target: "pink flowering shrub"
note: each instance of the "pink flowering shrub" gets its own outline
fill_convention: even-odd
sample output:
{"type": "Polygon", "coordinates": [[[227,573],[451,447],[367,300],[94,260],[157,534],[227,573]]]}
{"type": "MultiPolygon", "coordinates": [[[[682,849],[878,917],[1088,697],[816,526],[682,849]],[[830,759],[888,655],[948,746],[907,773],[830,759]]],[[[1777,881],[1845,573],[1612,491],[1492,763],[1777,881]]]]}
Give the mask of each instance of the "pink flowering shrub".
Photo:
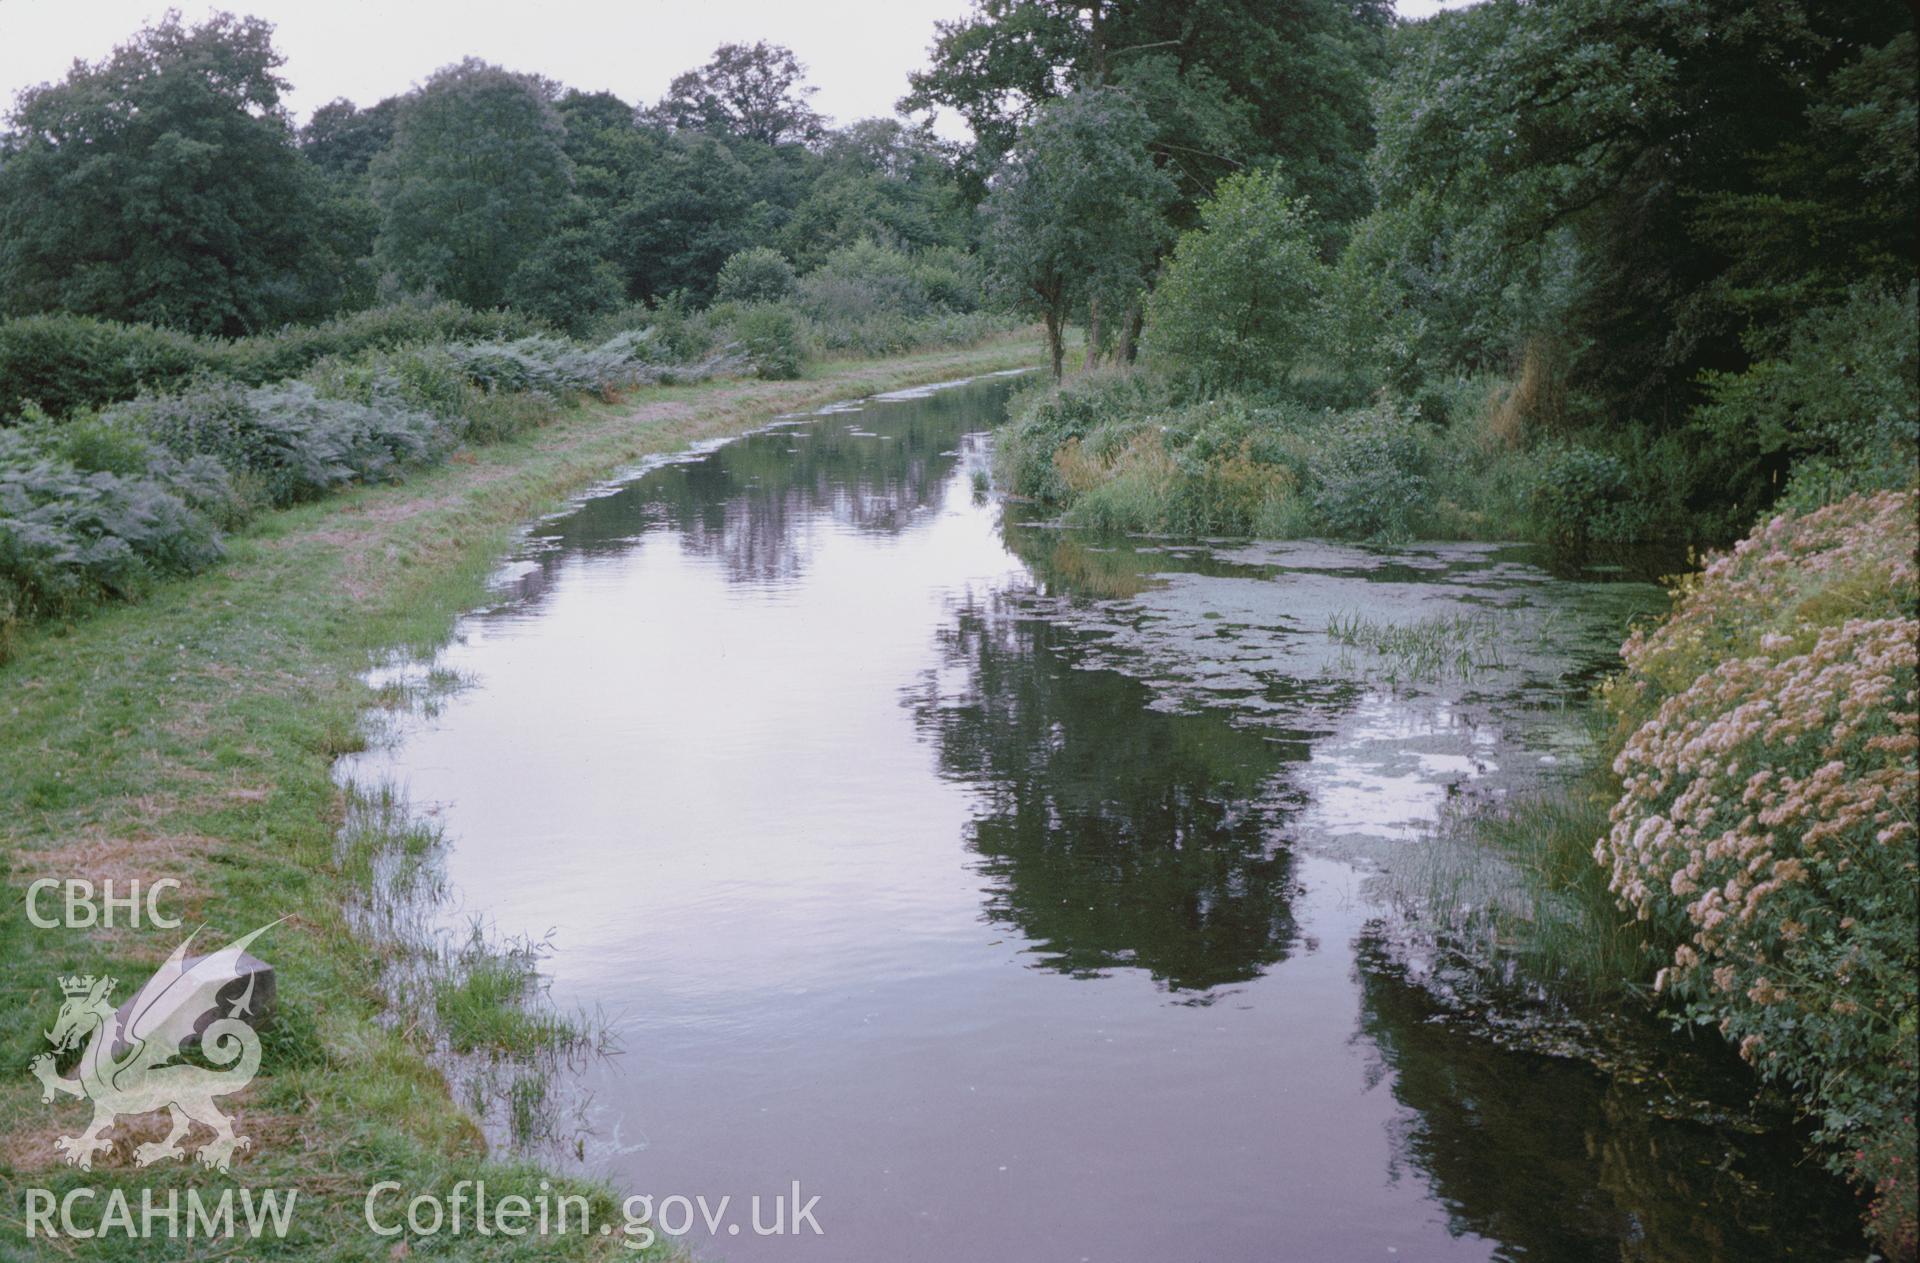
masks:
{"type": "Polygon", "coordinates": [[[1624,789],[1595,853],[1617,898],[1659,938],[1680,943],[1655,983],[1697,1022],[1716,1024],[1763,1076],[1791,1085],[1836,1149],[1835,1165],[1876,1196],[1873,1229],[1896,1258],[1914,1254],[1915,971],[1920,970],[1920,838],[1916,837],[1916,758],[1920,751],[1920,684],[1915,680],[1920,601],[1915,494],[1908,492],[1853,498],[1807,516],[1774,518],[1683,586],[1669,619],[1625,645],[1626,672],[1609,687],[1607,701],[1626,736],[1613,765],[1624,789]]]}

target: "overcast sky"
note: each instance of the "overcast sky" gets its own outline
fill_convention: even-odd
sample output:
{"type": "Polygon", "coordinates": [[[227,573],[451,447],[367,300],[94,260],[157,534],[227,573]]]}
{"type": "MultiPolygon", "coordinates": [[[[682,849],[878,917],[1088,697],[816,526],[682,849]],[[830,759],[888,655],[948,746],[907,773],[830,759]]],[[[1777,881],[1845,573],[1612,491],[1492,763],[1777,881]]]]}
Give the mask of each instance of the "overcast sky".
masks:
{"type": "MultiPolygon", "coordinates": [[[[221,7],[271,20],[292,88],[288,103],[300,120],[325,101],[344,96],[363,106],[407,89],[438,67],[470,54],[518,70],[540,73],[582,90],[608,90],[635,104],[656,100],[674,74],[704,62],[719,43],[765,40],[794,48],[819,90],[813,104],[838,122],[891,112],[912,70],[924,66],[935,20],[966,14],[969,0],[492,0],[174,0],[190,23],[221,7]]],[[[74,59],[95,60],[169,7],[167,0],[0,0],[0,101],[9,106],[20,89],[62,77],[74,59]]],[[[1422,16],[1460,0],[1399,0],[1403,15],[1422,16]]],[[[952,120],[943,120],[942,132],[964,134],[952,120]]]]}

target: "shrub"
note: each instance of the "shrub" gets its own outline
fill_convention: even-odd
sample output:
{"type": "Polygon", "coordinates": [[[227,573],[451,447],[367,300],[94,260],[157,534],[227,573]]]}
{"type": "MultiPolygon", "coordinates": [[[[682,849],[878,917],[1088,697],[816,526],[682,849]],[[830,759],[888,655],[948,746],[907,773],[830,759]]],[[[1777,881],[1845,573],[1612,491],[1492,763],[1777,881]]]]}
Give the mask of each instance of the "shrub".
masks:
{"type": "Polygon", "coordinates": [[[733,330],[755,374],[763,379],[782,380],[798,378],[805,360],[805,350],[799,323],[790,309],[777,305],[760,305],[741,311],[733,322],[733,330]]]}
{"type": "Polygon", "coordinates": [[[771,247],[753,247],[734,254],[727,259],[717,275],[715,294],[717,301],[751,304],[780,302],[792,295],[796,282],[795,272],[785,256],[771,247]]]}
{"type": "Polygon", "coordinates": [[[1708,374],[1709,401],[1695,412],[1695,424],[1706,431],[1710,442],[1746,462],[1737,472],[1755,485],[1792,463],[1786,498],[1791,508],[1813,508],[1854,492],[1904,488],[1914,483],[1920,447],[1920,341],[1913,332],[1920,321],[1920,286],[1910,285],[1901,295],[1863,287],[1844,304],[1803,314],[1744,374],[1708,374]]]}
{"type": "Polygon", "coordinates": [[[1222,181],[1200,210],[1200,226],[1180,238],[1148,303],[1144,337],[1147,351],[1168,370],[1192,374],[1210,385],[1254,385],[1285,380],[1313,347],[1326,275],[1317,252],[1312,218],[1303,204],[1289,198],[1278,170],[1237,174],[1222,181]]]}
{"type": "Polygon", "coordinates": [[[198,375],[215,374],[258,386],[295,376],[326,358],[348,358],[423,344],[523,338],[548,331],[547,325],[529,315],[498,311],[475,311],[453,303],[404,303],[346,315],[317,325],[288,327],[277,332],[229,342],[140,325],[130,325],[76,316],[34,316],[0,322],[0,426],[18,419],[30,400],[55,417],[179,388],[198,375]]]}
{"type": "Polygon", "coordinates": [[[1056,469],[1055,454],[1070,440],[1083,437],[1110,420],[1149,417],[1168,406],[1171,398],[1163,381],[1150,375],[1107,371],[1086,374],[1057,387],[1049,382],[1026,389],[1009,401],[1008,414],[1012,420],[996,437],[995,458],[999,483],[1015,496],[1050,503],[1064,503],[1075,494],[1056,469]]]}
{"type": "Polygon", "coordinates": [[[1920,965],[1920,865],[1917,861],[1913,764],[1920,747],[1920,684],[1916,680],[1916,637],[1920,637],[1920,535],[1913,492],[1855,497],[1803,518],[1778,516],[1683,587],[1671,618],[1650,634],[1635,634],[1623,651],[1628,671],[1609,687],[1606,699],[1628,734],[1613,765],[1625,788],[1595,853],[1623,907],[1681,943],[1656,982],[1696,1022],[1716,1025],[1764,1077],[1791,1085],[1820,1122],[1820,1138],[1837,1148],[1832,1164],[1877,1195],[1877,1229],[1912,1251],[1916,979],[1920,965]]]}
{"type": "Polygon", "coordinates": [[[273,334],[235,341],[224,371],[244,382],[260,385],[296,376],[326,357],[346,357],[416,345],[516,339],[551,332],[543,322],[529,314],[498,310],[477,310],[451,302],[426,303],[403,302],[346,315],[313,326],[289,326],[273,334]]]}
{"type": "Polygon", "coordinates": [[[926,250],[912,257],[910,273],[932,307],[956,313],[973,313],[983,305],[986,288],[984,270],[977,256],[952,246],[926,250]]]}
{"type": "Polygon", "coordinates": [[[1634,483],[1626,463],[1616,456],[1580,446],[1564,446],[1547,453],[1530,496],[1532,516],[1546,541],[1561,547],[1578,548],[1591,543],[1618,543],[1641,539],[1647,530],[1646,509],[1633,497],[1634,483]]]}
{"type": "Polygon", "coordinates": [[[146,325],[123,324],[76,315],[40,315],[0,321],[0,427],[20,417],[29,401],[55,417],[132,398],[145,387],[175,385],[216,364],[222,344],[202,341],[185,334],[146,325]]]}
{"type": "Polygon", "coordinates": [[[1407,539],[1411,534],[1415,518],[1426,511],[1430,502],[1429,484],[1424,472],[1427,462],[1427,443],[1416,422],[1392,402],[1384,400],[1368,408],[1334,416],[1316,435],[1308,465],[1314,481],[1310,500],[1325,530],[1336,536],[1387,541],[1407,539]]]}
{"type": "Polygon", "coordinates": [[[706,313],[691,311],[682,295],[673,294],[653,306],[637,304],[607,314],[593,326],[593,337],[604,339],[630,332],[648,332],[660,357],[667,362],[682,363],[705,357],[715,348],[717,338],[706,313]]]}

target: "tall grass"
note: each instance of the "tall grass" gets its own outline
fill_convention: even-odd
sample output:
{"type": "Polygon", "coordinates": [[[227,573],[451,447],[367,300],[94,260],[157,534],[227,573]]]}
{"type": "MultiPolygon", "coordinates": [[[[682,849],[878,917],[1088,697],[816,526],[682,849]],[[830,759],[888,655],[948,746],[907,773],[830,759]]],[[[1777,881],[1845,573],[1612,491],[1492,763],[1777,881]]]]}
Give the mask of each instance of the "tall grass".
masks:
{"type": "Polygon", "coordinates": [[[1426,927],[1491,973],[1517,976],[1565,1001],[1588,1004],[1646,992],[1665,949],[1654,943],[1646,926],[1618,909],[1604,870],[1594,861],[1594,844],[1605,835],[1618,788],[1602,771],[1591,771],[1566,784],[1530,791],[1504,801],[1466,800],[1445,809],[1430,844],[1401,888],[1426,927]]]}
{"type": "Polygon", "coordinates": [[[1507,665],[1502,646],[1513,630],[1513,620],[1497,618],[1493,613],[1458,611],[1430,616],[1408,624],[1375,621],[1357,612],[1338,613],[1329,618],[1326,634],[1334,643],[1364,651],[1377,661],[1365,665],[1395,681],[1419,682],[1464,679],[1507,665]]]}

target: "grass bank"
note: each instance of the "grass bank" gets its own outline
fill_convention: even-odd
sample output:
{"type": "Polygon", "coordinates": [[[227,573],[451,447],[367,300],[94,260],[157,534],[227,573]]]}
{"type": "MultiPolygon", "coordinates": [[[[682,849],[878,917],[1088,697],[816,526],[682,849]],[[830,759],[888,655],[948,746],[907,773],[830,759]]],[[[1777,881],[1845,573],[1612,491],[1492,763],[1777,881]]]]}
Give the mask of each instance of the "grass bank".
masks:
{"type": "MultiPolygon", "coordinates": [[[[488,446],[467,449],[398,485],[366,487],[261,517],[231,539],[225,560],[198,578],[160,583],[138,604],[103,607],[80,623],[27,626],[0,678],[0,840],[7,904],[0,926],[0,1181],[0,1253],[22,1257],[390,1259],[397,1239],[376,1238],[362,1220],[363,1198],[377,1180],[445,1196],[459,1180],[486,1179],[489,1198],[538,1195],[548,1175],[531,1164],[491,1159],[473,1117],[453,1099],[420,1031],[383,1025],[382,954],[348,910],[385,869],[375,852],[390,842],[415,855],[432,844],[397,823],[373,843],[341,842],[348,803],[329,775],[335,757],[360,745],[365,712],[382,701],[361,674],[389,649],[430,650],[475,600],[516,526],[631,462],[830,400],[1037,363],[1035,340],[1018,335],[966,350],[813,365],[796,382],[732,381],[639,389],[617,402],[573,405],[544,426],[488,446]],[[114,1129],[115,1144],[87,1174],[66,1165],[54,1142],[85,1127],[88,1107],[68,1097],[47,1106],[27,1069],[61,1005],[61,975],[113,975],[127,997],[192,926],[218,944],[281,917],[256,947],[279,971],[279,1001],[258,1078],[224,1103],[253,1146],[236,1154],[230,1180],[173,1160],[136,1170],[131,1149],[165,1132],[164,1114],[114,1129]],[[24,1241],[27,1190],[96,1188],[100,1200],[77,1211],[83,1226],[98,1219],[110,1190],[125,1191],[137,1210],[143,1190],[215,1193],[228,1184],[299,1191],[289,1235],[247,1243],[176,1238],[24,1241]],[[38,928],[28,923],[25,890],[40,877],[181,882],[161,903],[183,929],[115,928],[38,928]]],[[[612,1237],[421,1239],[410,1250],[461,1258],[634,1257],[612,1237]]],[[[595,1221],[619,1223],[611,1191],[553,1178],[553,1187],[590,1197],[595,1221]]],[[[468,973],[455,988],[501,990],[498,973],[468,973]]],[[[466,1030],[486,1030],[485,1014],[465,1014],[466,1030]]]]}

